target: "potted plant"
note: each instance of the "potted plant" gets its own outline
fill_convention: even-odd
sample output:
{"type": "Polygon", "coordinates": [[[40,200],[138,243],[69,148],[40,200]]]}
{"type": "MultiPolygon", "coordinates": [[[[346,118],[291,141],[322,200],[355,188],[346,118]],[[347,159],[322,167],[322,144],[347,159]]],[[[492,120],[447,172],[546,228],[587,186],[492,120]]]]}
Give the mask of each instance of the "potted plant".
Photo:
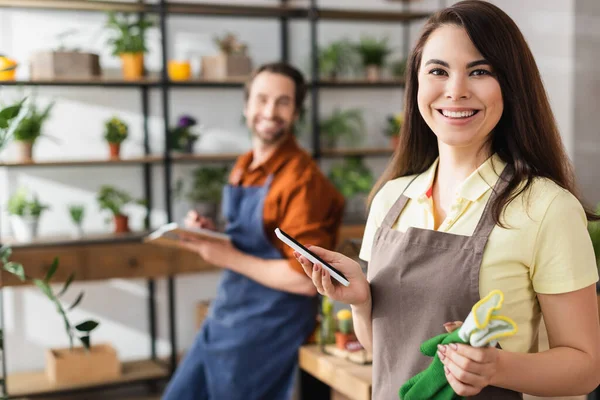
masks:
{"type": "Polygon", "coordinates": [[[183,115],[179,117],[177,125],[170,130],[171,148],[174,150],[178,150],[187,153],[193,153],[193,149],[194,143],[199,139],[200,135],[191,132],[191,128],[197,125],[197,120],[188,115],[183,115]]]}
{"type": "Polygon", "coordinates": [[[41,203],[36,195],[30,195],[25,188],[21,187],[8,199],[8,212],[10,215],[11,226],[16,240],[20,242],[28,242],[37,237],[40,217],[43,211],[48,210],[49,206],[41,203]]]}
{"type": "Polygon", "coordinates": [[[385,61],[385,59],[391,52],[387,45],[388,39],[386,38],[380,40],[367,36],[363,36],[356,48],[359,53],[362,57],[363,65],[366,71],[366,77],[368,81],[376,81],[381,79],[381,71],[385,61]]]}
{"type": "Polygon", "coordinates": [[[144,204],[144,200],[135,200],[126,192],[109,185],[103,185],[100,189],[97,195],[97,200],[101,210],[109,210],[113,216],[114,224],[114,233],[123,233],[130,232],[128,220],[128,216],[124,213],[123,209],[125,205],[135,203],[142,205],[144,204]]]}
{"type": "Polygon", "coordinates": [[[384,130],[385,135],[390,138],[391,147],[395,149],[398,147],[399,139],[402,126],[403,122],[403,113],[399,113],[394,115],[389,115],[387,118],[387,124],[384,130]]]}
{"type": "Polygon", "coordinates": [[[33,147],[39,137],[42,136],[51,137],[48,135],[42,135],[42,129],[44,124],[49,117],[51,109],[54,105],[53,101],[42,111],[39,110],[34,99],[32,99],[28,104],[25,112],[22,118],[19,119],[13,132],[13,140],[17,143],[19,151],[19,160],[23,162],[33,162],[33,147]]]}
{"type": "Polygon", "coordinates": [[[338,330],[335,334],[336,347],[342,350],[346,350],[346,346],[348,342],[356,341],[356,337],[353,331],[352,312],[347,309],[343,309],[338,311],[336,315],[338,324],[338,330]]]}
{"type": "Polygon", "coordinates": [[[118,159],[120,156],[120,152],[121,144],[128,136],[128,125],[118,117],[114,116],[109,120],[105,122],[104,139],[108,142],[109,146],[110,154],[110,158],[114,159],[118,159]]]}
{"type": "Polygon", "coordinates": [[[319,71],[323,77],[334,80],[338,78],[346,73],[351,72],[356,63],[356,52],[354,46],[346,39],[335,41],[331,43],[327,46],[319,50],[318,56],[319,64],[319,71]]]}
{"type": "MultiPolygon", "coordinates": [[[[190,202],[192,207],[200,214],[217,221],[218,217],[223,187],[227,183],[228,175],[228,167],[208,166],[206,167],[199,167],[192,171],[192,181],[190,187],[183,196],[190,202]]],[[[176,197],[181,198],[184,190],[184,185],[182,180],[178,180],[175,190],[176,197]]]]}
{"type": "Polygon", "coordinates": [[[335,324],[335,320],[333,310],[333,302],[327,297],[323,295],[321,302],[320,325],[320,331],[318,337],[318,343],[322,345],[333,344],[335,343],[335,333],[336,329],[335,324]]]}
{"type": "Polygon", "coordinates": [[[62,303],[61,298],[67,291],[75,277],[74,273],[70,274],[59,292],[54,292],[52,280],[59,268],[59,262],[56,257],[52,264],[42,279],[27,276],[22,264],[10,261],[11,251],[10,247],[3,246],[0,250],[0,256],[3,266],[3,270],[13,275],[22,282],[37,286],[41,291],[51,302],[61,318],[69,343],[69,348],[50,349],[46,350],[46,376],[52,384],[81,384],[106,380],[112,380],[120,375],[120,365],[114,348],[110,344],[91,345],[90,335],[100,324],[94,320],[86,320],[74,325],[67,314],[80,304],[84,296],[84,292],[80,292],[71,305],[65,309],[62,303]],[[76,337],[82,346],[75,346],[74,341],[76,337]]]}
{"type": "Polygon", "coordinates": [[[202,76],[207,79],[224,79],[234,77],[245,77],[249,75],[252,69],[252,64],[251,60],[247,54],[247,45],[238,41],[235,35],[231,33],[228,33],[223,36],[217,36],[213,39],[220,51],[218,55],[212,56],[202,56],[202,76]]]}
{"type": "Polygon", "coordinates": [[[84,205],[69,205],[68,208],[71,219],[74,224],[75,228],[74,233],[74,237],[78,238],[83,236],[83,232],[82,223],[84,215],[85,209],[84,205]]]}
{"type": "Polygon", "coordinates": [[[354,156],[355,157],[345,157],[344,160],[333,165],[328,175],[329,178],[339,191],[346,199],[345,216],[345,222],[364,222],[366,218],[365,196],[369,193],[374,183],[374,178],[371,171],[363,162],[363,158],[354,156]]]}
{"type": "Polygon", "coordinates": [[[20,114],[23,107],[22,106],[25,100],[24,99],[16,103],[0,109],[0,150],[4,149],[4,148],[8,143],[11,137],[11,132],[13,128],[18,120],[17,118],[20,114]]]}
{"type": "Polygon", "coordinates": [[[145,37],[146,30],[154,24],[144,18],[143,14],[134,16],[128,13],[121,13],[109,12],[106,26],[113,34],[107,43],[113,47],[112,55],[121,57],[122,67],[122,73],[125,80],[135,80],[141,78],[144,73],[144,54],[148,51],[146,46],[145,37]]]}
{"type": "Polygon", "coordinates": [[[341,110],[336,108],[329,117],[320,121],[321,142],[322,146],[329,149],[335,148],[340,139],[344,138],[353,143],[359,142],[365,129],[364,121],[362,115],[362,111],[358,109],[341,110]]]}

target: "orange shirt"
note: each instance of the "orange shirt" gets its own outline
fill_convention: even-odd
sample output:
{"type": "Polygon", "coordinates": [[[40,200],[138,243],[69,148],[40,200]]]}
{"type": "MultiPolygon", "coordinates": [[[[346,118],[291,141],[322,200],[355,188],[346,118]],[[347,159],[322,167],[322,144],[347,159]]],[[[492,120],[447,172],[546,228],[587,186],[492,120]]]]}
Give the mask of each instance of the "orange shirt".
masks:
{"type": "Polygon", "coordinates": [[[303,273],[302,267],[295,259],[293,255],[294,250],[279,240],[273,232],[278,227],[293,237],[303,245],[315,245],[330,249],[335,246],[342,219],[344,204],[344,198],[324,175],[310,155],[299,147],[294,137],[290,135],[265,162],[250,171],[249,167],[253,159],[252,151],[239,157],[230,175],[230,183],[234,185],[253,186],[263,185],[269,175],[274,174],[271,186],[265,199],[263,216],[265,233],[272,243],[289,261],[293,269],[303,273]]]}

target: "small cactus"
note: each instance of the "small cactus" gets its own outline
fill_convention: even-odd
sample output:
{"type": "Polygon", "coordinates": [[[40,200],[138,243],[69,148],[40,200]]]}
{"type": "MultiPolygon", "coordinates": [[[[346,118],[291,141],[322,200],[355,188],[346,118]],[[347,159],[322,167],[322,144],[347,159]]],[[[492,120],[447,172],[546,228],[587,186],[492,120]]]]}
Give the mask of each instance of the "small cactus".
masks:
{"type": "Polygon", "coordinates": [[[337,313],[338,327],[338,328],[341,333],[348,334],[352,332],[353,325],[352,322],[352,314],[350,310],[346,309],[342,310],[341,310],[337,313]]]}

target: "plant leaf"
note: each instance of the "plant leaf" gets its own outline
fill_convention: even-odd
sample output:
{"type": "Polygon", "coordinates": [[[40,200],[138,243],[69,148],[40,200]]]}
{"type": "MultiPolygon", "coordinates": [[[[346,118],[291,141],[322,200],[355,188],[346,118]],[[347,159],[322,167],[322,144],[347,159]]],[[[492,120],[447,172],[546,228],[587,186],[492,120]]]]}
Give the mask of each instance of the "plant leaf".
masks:
{"type": "Polygon", "coordinates": [[[75,330],[76,329],[81,332],[88,332],[88,333],[95,329],[99,324],[99,322],[92,320],[87,320],[75,326],[75,330]]]}
{"type": "Polygon", "coordinates": [[[46,283],[50,283],[49,282],[55,273],[58,268],[59,261],[57,257],[55,257],[52,264],[45,277],[44,280],[46,283]]]}
{"type": "Polygon", "coordinates": [[[0,129],[4,129],[8,128],[9,124],[7,120],[1,117],[0,118],[0,129]]]}
{"type": "Polygon", "coordinates": [[[67,290],[70,285],[74,279],[75,275],[74,271],[73,273],[71,273],[64,285],[60,292],[57,295],[57,297],[59,297],[63,295],[67,290]]]}
{"type": "Polygon", "coordinates": [[[9,262],[4,265],[3,269],[8,272],[16,276],[23,282],[26,280],[25,272],[23,266],[19,263],[11,262],[9,262]]]}
{"type": "Polygon", "coordinates": [[[69,311],[73,309],[80,303],[84,296],[84,292],[82,290],[74,302],[68,309],[69,311]]]}
{"type": "Polygon", "coordinates": [[[12,254],[12,248],[9,246],[5,246],[7,245],[0,247],[0,257],[3,262],[7,264],[8,260],[12,254]]]}
{"type": "Polygon", "coordinates": [[[33,279],[34,283],[46,296],[52,300],[54,300],[54,295],[53,297],[52,291],[50,287],[45,281],[38,279],[33,279]]]}
{"type": "Polygon", "coordinates": [[[85,335],[80,337],[79,338],[84,348],[88,350],[90,349],[90,337],[89,335],[85,335]]]}

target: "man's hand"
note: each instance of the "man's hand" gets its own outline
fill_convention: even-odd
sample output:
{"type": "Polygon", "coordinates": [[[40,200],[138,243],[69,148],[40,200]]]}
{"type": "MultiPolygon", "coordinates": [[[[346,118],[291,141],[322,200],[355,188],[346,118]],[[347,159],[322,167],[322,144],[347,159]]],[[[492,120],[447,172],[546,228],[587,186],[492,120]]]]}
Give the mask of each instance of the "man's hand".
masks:
{"type": "Polygon", "coordinates": [[[201,216],[194,209],[188,212],[184,221],[185,226],[189,228],[200,228],[212,230],[216,230],[216,227],[213,221],[209,218],[201,216]]]}
{"type": "Polygon", "coordinates": [[[229,267],[235,263],[235,262],[243,254],[233,246],[231,242],[222,240],[212,240],[208,239],[204,240],[200,239],[188,239],[181,244],[189,250],[198,254],[204,260],[209,263],[219,267],[229,267]]]}

